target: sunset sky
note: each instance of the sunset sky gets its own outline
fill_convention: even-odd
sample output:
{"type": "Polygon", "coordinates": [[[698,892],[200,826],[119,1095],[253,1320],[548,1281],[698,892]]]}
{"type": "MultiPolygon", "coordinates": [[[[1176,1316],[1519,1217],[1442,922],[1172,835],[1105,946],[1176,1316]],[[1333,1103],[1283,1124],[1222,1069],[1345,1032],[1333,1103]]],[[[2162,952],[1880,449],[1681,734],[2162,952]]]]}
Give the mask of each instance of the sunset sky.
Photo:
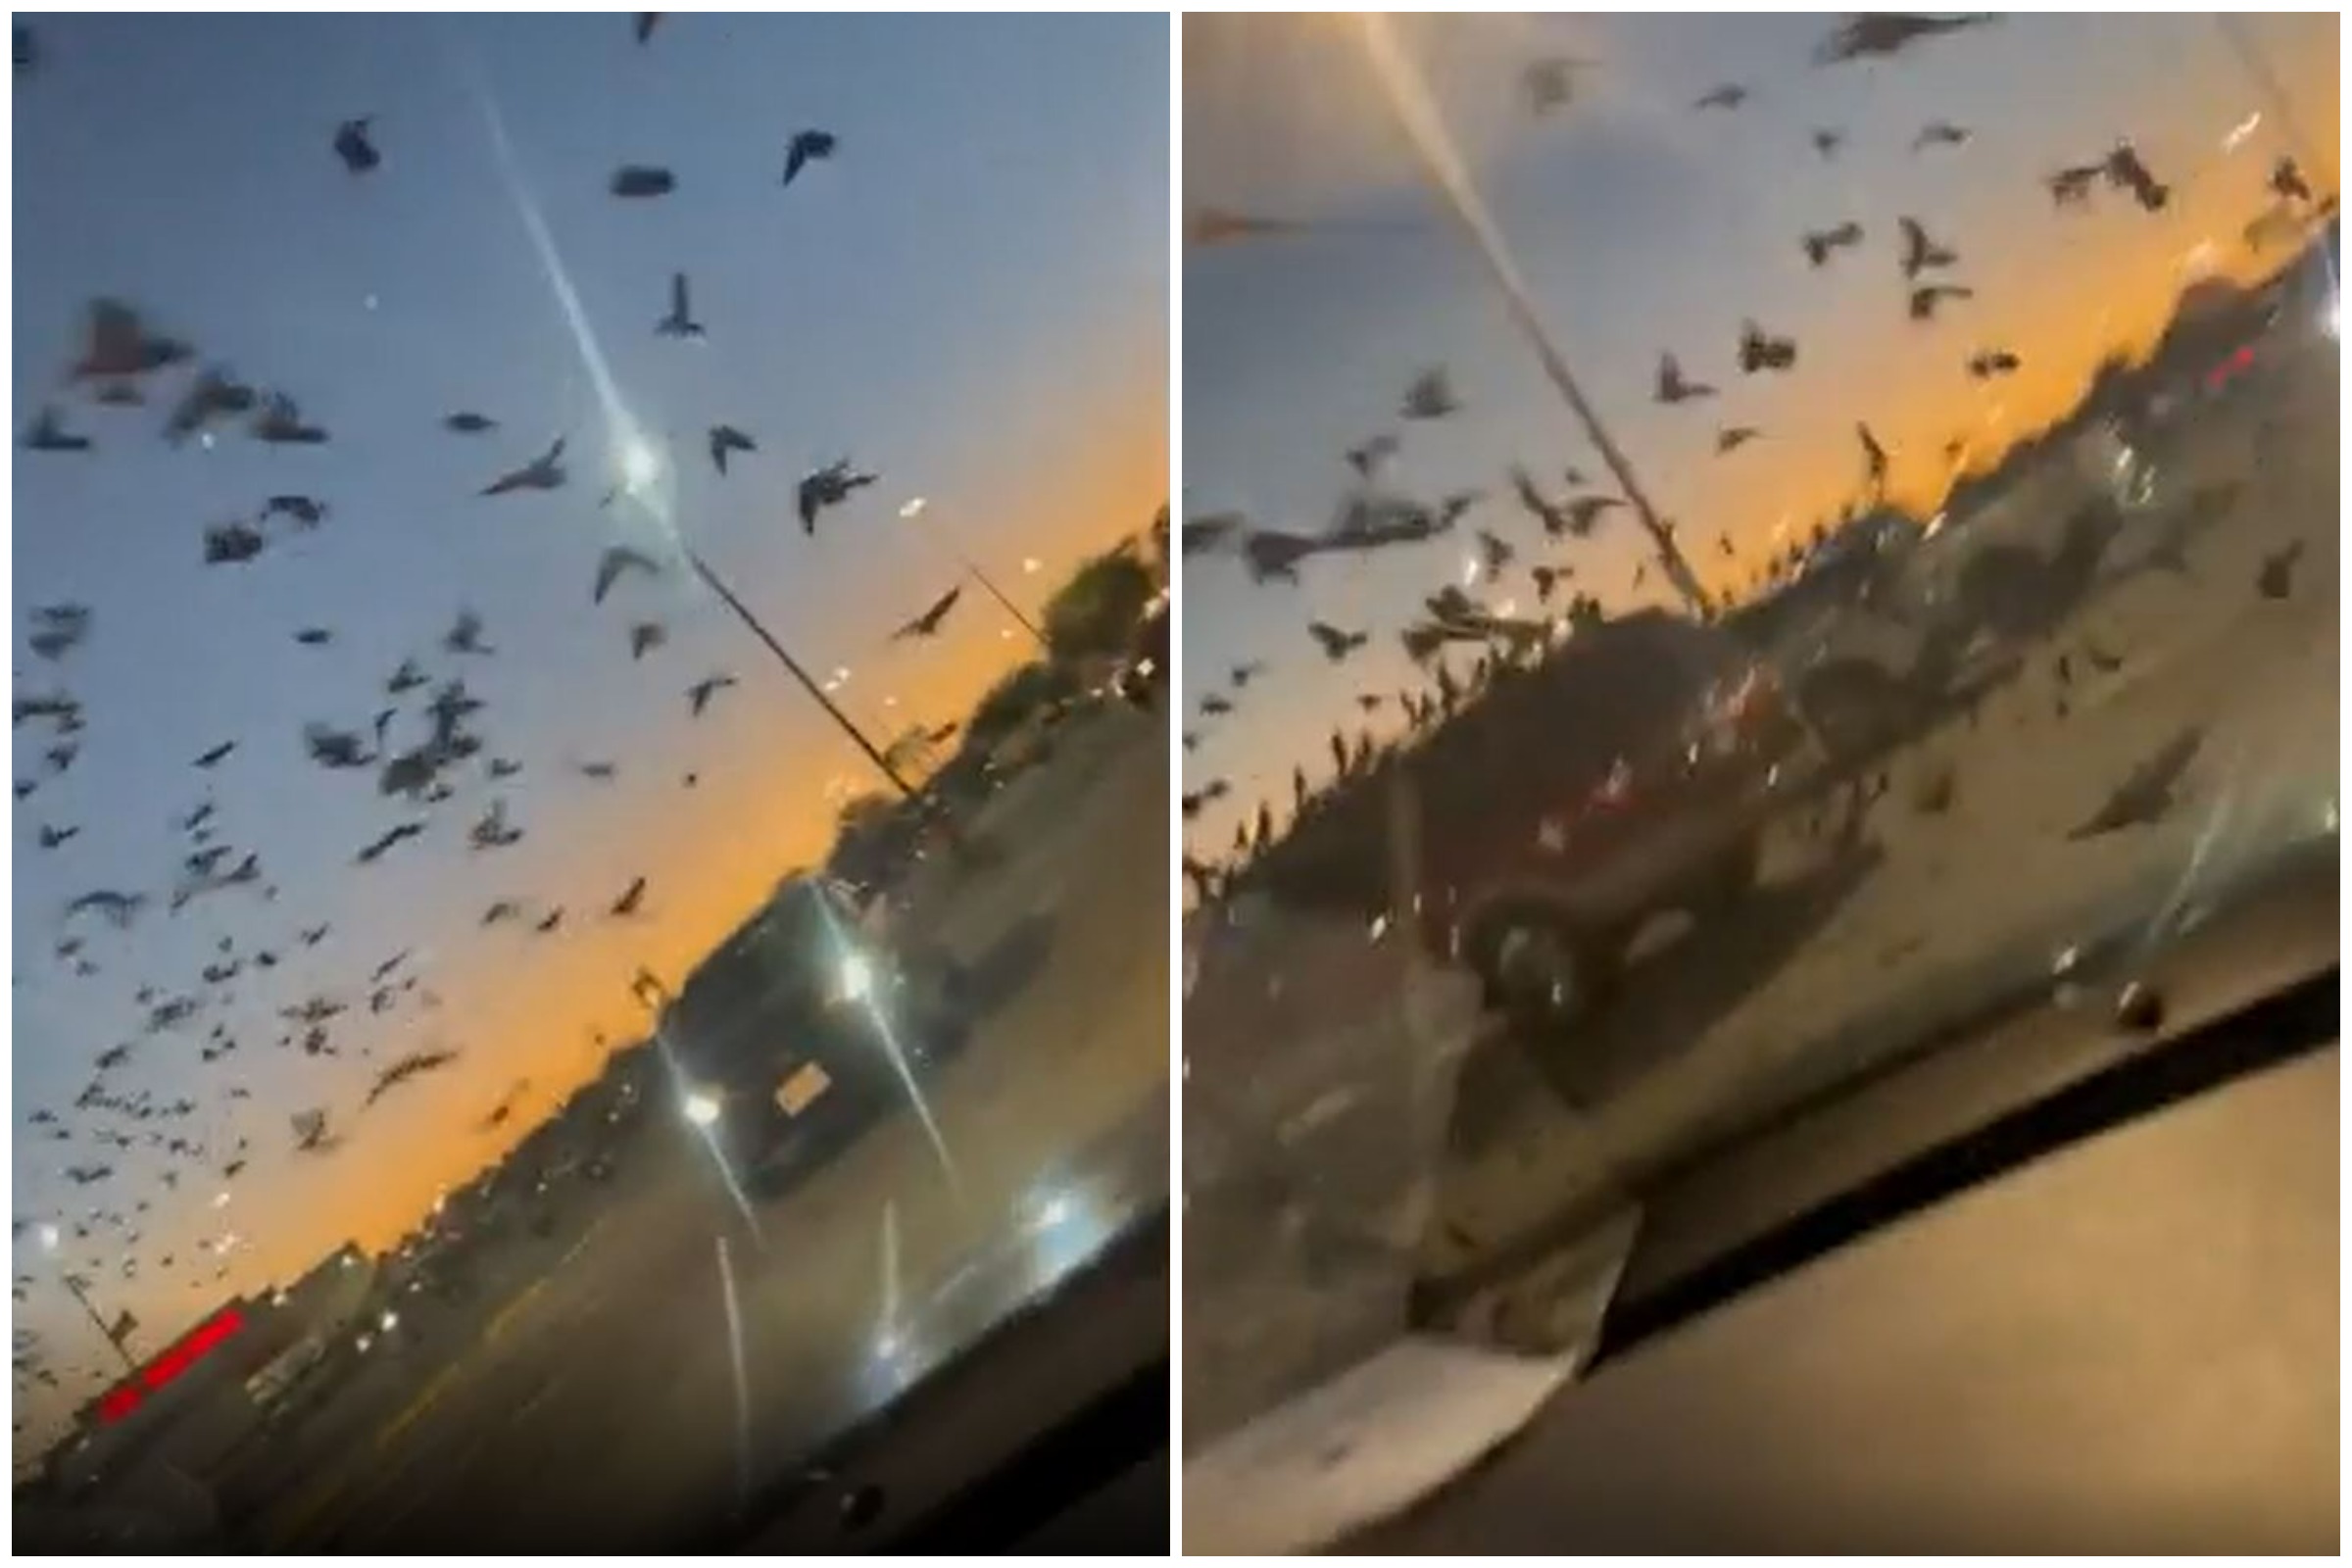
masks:
{"type": "MultiPolygon", "coordinates": [[[[1412,18],[1397,24],[1553,335],[1709,584],[1745,578],[1774,549],[1777,526],[1801,530],[1856,494],[1862,471],[1854,422],[1865,417],[1893,452],[1893,498],[1921,505],[1942,491],[1946,441],[1966,438],[1984,459],[2069,408],[2107,350],[2146,344],[2200,269],[2256,270],[2239,240],[2276,157],[2291,149],[2323,194],[2336,188],[2338,23],[2331,17],[2251,19],[2244,33],[2280,81],[2288,112],[2277,110],[2213,18],[2018,17],[1919,44],[1893,59],[1817,67],[1810,58],[1834,18],[1412,18]],[[2174,195],[2158,216],[2102,184],[2082,212],[2055,212],[2040,181],[2061,166],[2093,162],[2127,136],[2174,195]],[[1977,291],[1931,325],[1908,320],[1895,228],[1906,214],[1961,255],[1946,276],[1977,291]],[[1521,68],[1544,55],[1579,58],[1573,102],[1538,120],[1526,108],[1521,68]],[[1735,350],[1743,318],[1800,343],[1792,371],[1741,376],[1735,350]],[[1661,352],[1722,395],[1669,409],[1650,400],[1661,352]],[[1815,271],[1798,236],[1851,219],[1866,239],[1815,271]],[[1971,353],[1994,347],[2021,355],[2019,374],[1980,384],[1962,369],[1971,353]],[[1921,127],[1939,119],[1969,129],[1965,145],[1912,148],[1921,127]],[[1752,94],[1734,112],[1693,110],[1693,101],[1725,82],[1752,94]],[[1718,458],[1714,434],[1730,423],[1760,427],[1764,439],[1718,458]],[[1813,150],[1816,126],[1846,134],[1834,159],[1813,150]]],[[[1231,556],[1196,556],[1186,564],[1185,672],[1193,707],[1238,663],[1265,662],[1229,717],[1200,721],[1187,786],[1229,777],[1235,793],[1187,833],[1200,854],[1227,850],[1236,819],[1270,793],[1286,808],[1293,762],[1323,772],[1327,730],[1360,721],[1352,697],[1420,683],[1394,636],[1439,584],[1459,580],[1481,525],[1519,548],[1510,578],[1479,592],[1535,611],[1527,564],[1569,564],[1608,605],[1664,601],[1657,573],[1631,583],[1645,547],[1622,519],[1583,545],[1550,542],[1509,497],[1507,470],[1521,462],[1557,498],[1569,464],[1613,488],[1395,132],[1348,18],[1191,19],[1185,31],[1185,204],[1298,223],[1303,231],[1186,253],[1183,509],[1189,516],[1238,509],[1260,526],[1320,531],[1353,479],[1342,454],[1381,430],[1403,435],[1385,484],[1424,498],[1479,487],[1488,496],[1443,543],[1308,562],[1298,586],[1254,585],[1231,556]],[[1400,421],[1399,403],[1417,371],[1442,364],[1465,408],[1444,421],[1400,421]],[[1314,617],[1374,634],[1365,652],[1329,665],[1303,628],[1314,617]]]]}
{"type": "MultiPolygon", "coordinates": [[[[15,1216],[66,1224],[148,1198],[139,1246],[105,1228],[50,1256],[19,1236],[20,1324],[47,1332],[65,1366],[104,1353],[53,1277],[79,1268],[105,1309],[134,1308],[149,1349],[227,1291],[293,1276],[348,1235],[380,1246],[598,1065],[591,1031],[633,1037],[625,981],[640,961],[674,976],[790,867],[820,855],[841,790],[871,786],[860,761],[720,608],[683,581],[629,580],[590,607],[598,553],[644,521],[597,505],[618,464],[582,333],[637,424],[669,447],[676,524],[817,669],[850,668],[840,700],[878,736],[955,716],[1025,648],[996,607],[971,593],[933,642],[890,644],[888,634],[953,583],[960,547],[1034,607],[1083,555],[1143,527],[1166,496],[1167,26],[1163,19],[670,18],[642,48],[613,15],[564,19],[98,18],[38,21],[43,69],[16,82],[15,423],[53,400],[95,452],[15,455],[15,611],[77,601],[95,610],[90,639],[51,665],[18,646],[18,693],[72,690],[88,710],[72,770],[51,776],[45,723],[18,729],[15,898],[15,1216]],[[132,300],[210,362],[292,396],[333,438],[320,447],[166,445],[159,431],[188,368],[164,371],[146,408],[104,408],[62,384],[89,299],[132,300]],[[377,796],[372,771],[323,772],[303,755],[306,720],[365,731],[408,656],[488,701],[475,725],[522,773],[491,784],[474,763],[421,839],[355,867],[359,846],[414,812],[377,796]],[[103,1049],[134,1044],[109,1090],[200,1102],[186,1121],[122,1124],[203,1140],[203,1161],[51,1140],[28,1119],[44,1107],[80,1129],[112,1124],[70,1108],[103,1049]],[[230,860],[256,851],[276,900],[237,887],[165,912],[188,842],[175,820],[210,797],[230,860]],[[330,516],[243,566],[200,566],[202,531],[289,491],[327,501],[330,516]],[[885,476],[804,537],[792,504],[799,475],[842,456],[885,476]],[[132,930],[76,919],[92,977],[52,956],[74,895],[110,886],[150,895],[132,930]],[[350,1004],[329,1059],[279,1048],[279,1009],[317,992],[350,1004]],[[404,947],[441,1006],[366,1017],[368,970],[404,947]],[[565,488],[484,500],[475,492],[567,435],[565,488]],[[215,998],[182,1031],[143,1035],[139,986],[215,998]],[[464,1053],[358,1114],[374,1073],[411,1050],[464,1053]],[[368,114],[383,166],[355,179],[329,149],[339,122],[368,114]],[[658,338],[673,269],[689,272],[706,342],[658,338]],[[288,1116],[317,1105],[350,1138],[329,1156],[292,1154],[288,1116]],[[526,836],[509,850],[470,851],[465,831],[498,795],[526,836]],[[621,202],[605,185],[623,162],[671,168],[673,195],[621,202]],[[786,142],[807,125],[834,131],[839,152],[781,186],[786,142]],[[498,898],[567,911],[557,935],[478,922],[498,898]],[[439,645],[462,606],[481,612],[493,658],[453,657],[439,645]],[[715,476],[703,432],[724,420],[760,442],[715,476]],[[684,688],[718,669],[743,679],[692,721],[684,688]],[[651,879],[642,918],[611,922],[603,910],[638,873],[651,879]],[[199,980],[222,937],[248,963],[225,989],[199,980]],[[476,1124],[520,1079],[533,1091],[506,1133],[476,1124]],[[541,213],[577,322],[525,225],[526,203],[541,213]],[[439,419],[464,408],[499,420],[486,435],[446,434],[439,419]],[[632,662],[628,626],[663,621],[668,643],[632,662]],[[239,1050],[210,1066],[197,1054],[217,1021],[239,1050]],[[222,1281],[193,1244],[234,1233],[222,1281]],[[215,1175],[240,1135],[252,1163],[232,1184],[215,1175]],[[69,1188],[68,1164],[114,1164],[108,1181],[69,1188]],[[208,776],[191,759],[230,738],[238,749],[208,776]],[[34,842],[42,824],[82,830],[54,851],[34,842]],[[572,769],[590,759],[619,763],[609,785],[572,769]],[[333,934],[307,951],[294,932],[323,921],[333,934]]],[[[395,738],[419,739],[416,691],[395,738]]]]}

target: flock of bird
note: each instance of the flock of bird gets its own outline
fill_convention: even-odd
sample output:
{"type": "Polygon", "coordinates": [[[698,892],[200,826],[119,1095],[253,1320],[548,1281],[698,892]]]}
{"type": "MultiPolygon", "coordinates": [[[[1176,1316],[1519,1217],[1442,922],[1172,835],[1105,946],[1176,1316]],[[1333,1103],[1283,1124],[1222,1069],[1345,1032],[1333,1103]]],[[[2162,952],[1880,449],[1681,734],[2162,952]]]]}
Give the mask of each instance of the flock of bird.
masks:
{"type": "MultiPolygon", "coordinates": [[[[150,1262],[149,1277],[179,1272],[192,1290],[227,1274],[225,1250],[187,1249],[185,1216],[167,1224],[156,1194],[126,1190],[149,1173],[169,1192],[209,1193],[248,1168],[254,1135],[229,1130],[253,1093],[238,1075],[282,1056],[357,1060],[368,1074],[348,1110],[321,1102],[292,1112],[287,1149],[314,1157],[343,1147],[355,1119],[403,1087],[461,1060],[459,1049],[434,1044],[385,1060],[343,1037],[346,1023],[394,1015],[416,1034],[442,1002],[408,948],[376,959],[339,951],[332,923],[293,912],[325,889],[282,888],[267,867],[268,847],[230,834],[240,772],[293,743],[323,779],[384,815],[381,827],[352,850],[353,876],[446,832],[445,817],[463,812],[461,858],[487,877],[528,830],[512,794],[518,777],[560,771],[500,752],[488,728],[492,703],[470,681],[501,656],[488,618],[461,603],[437,637],[435,654],[404,657],[371,692],[351,694],[362,719],[313,718],[288,737],[226,736],[187,760],[189,806],[171,819],[179,858],[147,886],[87,888],[57,911],[51,951],[67,985],[133,967],[144,922],[202,920],[225,929],[195,975],[142,979],[129,994],[144,1020],[132,1035],[103,1048],[69,1104],[32,1106],[27,1125],[67,1162],[57,1174],[98,1199],[77,1212],[13,1222],[19,1240],[36,1225],[69,1266],[137,1280],[151,1230],[182,1244],[150,1262]],[[167,1066],[182,1077],[192,1061],[220,1088],[205,1103],[139,1085],[144,1067],[167,1066]]],[[[294,395],[248,380],[129,303],[93,301],[56,401],[35,412],[21,443],[35,463],[90,462],[121,438],[99,411],[162,408],[161,439],[172,448],[243,437],[259,444],[334,449],[340,437],[306,416],[294,395]]],[[[80,745],[96,710],[70,679],[79,649],[105,632],[105,607],[62,602],[34,607],[25,645],[45,679],[29,690],[20,669],[12,725],[44,743],[13,793],[41,854],[71,858],[91,824],[74,820],[80,745]]],[[[203,533],[201,564],[267,574],[270,554],[291,537],[332,532],[335,506],[317,495],[279,494],[203,533]]],[[[586,589],[591,607],[618,606],[678,568],[662,554],[618,542],[603,549],[586,589]]],[[[560,434],[525,462],[486,471],[473,505],[566,490],[570,443],[560,434]]],[[[357,183],[398,178],[397,156],[375,116],[336,125],[325,148],[357,183]]],[[[843,457],[800,477],[795,512],[805,534],[879,479],[843,457]]],[[[503,889],[484,899],[481,926],[525,928],[536,942],[566,930],[564,905],[503,889]]],[[[788,135],[778,183],[789,187],[843,151],[835,133],[810,126],[788,135]]],[[[719,422],[708,429],[708,457],[720,482],[761,449],[753,433],[719,422]]],[[[615,200],[654,200],[677,188],[672,171],[630,164],[610,176],[615,200]]],[[[503,417],[466,408],[438,418],[442,439],[492,446],[509,428],[503,417]]],[[[665,340],[705,336],[682,270],[653,330],[665,340]]],[[[890,634],[898,642],[935,637],[958,604],[953,587],[890,634]]],[[[679,686],[690,718],[701,719],[738,678],[714,669],[679,686]]],[[[624,922],[651,908],[648,877],[633,875],[595,913],[624,922]]],[[[655,660],[668,639],[661,619],[631,614],[625,634],[632,662],[655,660]]],[[[595,760],[562,766],[592,785],[612,782],[618,764],[595,760]]],[[[297,648],[332,645],[335,627],[305,623],[290,633],[297,648]]],[[[41,58],[35,34],[17,24],[18,73],[41,58]]],[[[637,45],[650,44],[661,14],[638,14],[631,27],[637,45]]],[[[48,1361],[20,1355],[18,1377],[55,1378],[48,1361]]],[[[503,1124],[514,1111],[511,1095],[484,1124],[503,1124]]],[[[37,1167],[19,1150],[20,1190],[37,1167]]],[[[35,1276],[19,1272],[15,1297],[23,1302],[35,1276]]],[[[627,480],[604,496],[604,506],[633,494],[627,480]]]]}
{"type": "MultiPolygon", "coordinates": [[[[1330,730],[1331,787],[1348,782],[1376,760],[1371,716],[1393,710],[1404,721],[1398,745],[1446,718],[1507,663],[1539,655],[1558,636],[1606,618],[1598,598],[1580,589],[1575,560],[1529,560],[1524,564],[1540,614],[1516,614],[1516,600],[1489,611],[1450,579],[1424,598],[1423,613],[1395,630],[1402,648],[1433,679],[1426,690],[1360,691],[1352,698],[1363,721],[1330,730]],[[1450,644],[1480,649],[1466,681],[1436,657],[1450,644]]],[[[1489,496],[1469,488],[1430,502],[1385,489],[1378,482],[1415,426],[1449,417],[1465,406],[1443,367],[1415,374],[1397,405],[1397,428],[1377,432],[1344,452],[1352,482],[1329,526],[1315,534],[1257,527],[1238,511],[1201,514],[1184,522],[1181,539],[1185,555],[1235,554],[1257,584],[1296,585],[1303,563],[1321,556],[1358,556],[1446,537],[1489,496]]],[[[1960,247],[1912,215],[1899,215],[1891,263],[1908,288],[1907,320],[1924,328],[1977,295],[1953,274],[1964,266],[1960,247]]],[[[1514,466],[1504,487],[1517,508],[1552,543],[1588,541],[1608,514],[1631,510],[1625,497],[1597,488],[1581,466],[1565,468],[1566,493],[1553,493],[1525,466],[1514,466]]],[[[1813,58],[1821,65],[1893,55],[1926,41],[1987,24],[1993,18],[1874,14],[1844,21],[1822,42],[1813,58]]],[[[2082,208],[2102,182],[2145,214],[2165,211],[2171,194],[2128,140],[2095,160],[2058,170],[2042,182],[2060,212],[2082,208]]],[[[1274,841],[1278,827],[1269,802],[1236,825],[1229,851],[1184,858],[1185,874],[1203,897],[1274,841]]],[[[1525,107],[1540,120],[1575,104],[1579,77],[1596,62],[1553,55],[1525,66],[1521,80],[1525,107]]],[[[1798,367],[1798,342],[1751,319],[1744,322],[1729,359],[1742,377],[1785,375],[1798,367]]],[[[1869,242],[1870,227],[1858,217],[1799,235],[1799,248],[1813,270],[1852,267],[1869,242]]],[[[1701,406],[1720,394],[1670,350],[1659,356],[1651,396],[1662,407],[1701,406]]],[[[1263,666],[1254,662],[1233,667],[1229,689],[1198,693],[1196,725],[1182,735],[1188,753],[1201,745],[1207,723],[1235,713],[1242,689],[1263,666]]],[[[1856,421],[1862,506],[1884,501],[1889,452],[1866,421],[1856,421]]],[[[1777,552],[1756,576],[1757,589],[1790,579],[1830,533],[1826,520],[1777,552]]],[[[1521,548],[1489,528],[1477,528],[1475,575],[1498,586],[1521,560],[1521,548]]],[[[1372,631],[1310,618],[1305,629],[1325,661],[1342,662],[1371,643],[1372,631]]],[[[1983,345],[1961,359],[1961,371],[1979,382],[2014,374],[2024,362],[2011,348],[1983,345]]],[[[2291,156],[2278,158],[2266,184],[2270,198],[2313,211],[2314,195],[2291,156]]],[[[1910,141],[1914,154],[1967,145],[1969,127],[1933,119],[1910,141]]],[[[1736,113],[1756,96],[1744,83],[1725,83],[1694,99],[1695,112],[1736,113]]],[[[1188,821],[1233,794],[1231,781],[1218,777],[1182,795],[1181,808],[1188,821]]],[[[1767,434],[1752,425],[1721,425],[1712,433],[1713,454],[1728,459],[1767,434]]],[[[1823,126],[1810,132],[1817,158],[1833,161],[1848,141],[1844,128],[1823,126]]],[[[1314,797],[1302,767],[1291,779],[1294,816],[1314,797]]],[[[1728,563],[1738,558],[1728,535],[1717,535],[1714,549],[1728,563]]],[[[1648,581],[1649,560],[1633,568],[1635,590],[1648,581]]]]}

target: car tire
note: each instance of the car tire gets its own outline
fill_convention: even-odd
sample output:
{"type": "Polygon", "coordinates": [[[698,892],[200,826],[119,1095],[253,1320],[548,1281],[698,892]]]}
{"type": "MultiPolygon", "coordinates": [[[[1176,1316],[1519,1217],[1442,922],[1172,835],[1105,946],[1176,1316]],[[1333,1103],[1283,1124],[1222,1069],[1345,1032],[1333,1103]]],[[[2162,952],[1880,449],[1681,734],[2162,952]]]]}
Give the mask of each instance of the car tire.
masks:
{"type": "Polygon", "coordinates": [[[1615,980],[1618,944],[1589,927],[1555,901],[1533,897],[1498,900],[1476,914],[1462,941],[1462,956],[1479,979],[1488,1007],[1502,1014],[1516,1033],[1533,1042],[1554,1044],[1570,1036],[1604,1004],[1615,980]]]}

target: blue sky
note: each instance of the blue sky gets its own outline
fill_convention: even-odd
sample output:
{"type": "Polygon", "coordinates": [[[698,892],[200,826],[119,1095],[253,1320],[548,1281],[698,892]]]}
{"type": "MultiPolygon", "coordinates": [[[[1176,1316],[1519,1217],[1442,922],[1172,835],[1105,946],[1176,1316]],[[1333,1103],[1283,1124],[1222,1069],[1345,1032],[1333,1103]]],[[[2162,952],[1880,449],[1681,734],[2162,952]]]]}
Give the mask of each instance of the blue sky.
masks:
{"type": "MultiPolygon", "coordinates": [[[[152,1197],[142,1293],[115,1281],[124,1249],[104,1232],[72,1252],[153,1321],[185,1314],[221,1286],[179,1286],[195,1230],[238,1232],[245,1275],[286,1272],[328,1249],[390,1170],[491,1153],[469,1125],[516,1077],[577,1081],[588,1023],[609,1023],[649,946],[676,961],[741,910],[743,898],[822,841],[828,785],[860,766],[716,609],[677,583],[629,582],[599,610],[587,592],[600,549],[632,525],[596,508],[615,459],[581,353],[494,156],[484,102],[494,104],[621,396],[646,430],[674,437],[680,526],[818,668],[855,667],[843,700],[875,730],[953,716],[1018,651],[997,612],[971,595],[936,643],[888,646],[887,635],[956,578],[936,526],[1014,585],[1042,588],[1082,552],[1141,526],[1165,492],[1167,28],[1163,19],[669,18],[641,49],[624,18],[37,18],[44,69],[15,85],[15,423],[54,399],[95,454],[15,454],[17,690],[73,690],[89,709],[73,770],[47,778],[43,725],[18,731],[16,776],[42,781],[16,812],[15,1211],[24,1218],[152,1197]],[[26,1142],[34,1108],[65,1109],[103,1048],[137,1037],[133,988],[191,989],[220,936],[285,959],[180,1035],[144,1039],[115,1087],[200,1098],[214,1148],[246,1134],[256,1156],[224,1211],[202,1177],[160,1192],[161,1157],[113,1155],[113,1182],[72,1191],[54,1173],[89,1146],[26,1142]],[[322,773],[301,752],[308,719],[364,730],[404,656],[484,696],[487,751],[525,764],[502,787],[469,781],[423,840],[354,869],[356,848],[400,817],[364,773],[322,773]],[[186,372],[170,371],[147,409],[104,409],[59,387],[88,299],[133,300],[205,360],[291,395],[334,439],[320,448],[166,446],[158,431],[186,372]],[[211,795],[225,843],[260,852],[275,903],[237,889],[87,940],[101,975],[76,978],[50,956],[66,900],[93,886],[167,892],[185,845],[172,821],[211,795]],[[361,1003],[368,969],[413,946],[446,1005],[339,1031],[341,1061],[277,1051],[274,1009],[318,989],[361,1003]],[[394,1092],[333,1158],[289,1165],[287,1115],[315,1103],[347,1117],[378,1066],[436,1044],[464,1051],[459,1068],[394,1092]],[[200,568],[201,531],[287,491],[327,500],[327,522],[241,567],[200,568]],[[842,455],[886,475],[806,539],[792,511],[798,475],[842,455]],[[51,667],[23,649],[28,608],[65,600],[95,608],[91,639],[51,667]],[[485,501],[474,492],[566,434],[567,488],[485,501]],[[567,907],[564,936],[476,928],[498,897],[567,907]],[[329,150],[339,121],[370,114],[383,167],[354,179],[329,150]],[[657,338],[672,270],[688,271],[707,343],[657,338]],[[624,161],[668,166],[679,185],[665,200],[615,201],[605,181],[624,161]],[[463,831],[498,793],[527,836],[510,851],[472,854],[463,831]],[[839,154],[780,187],[786,141],[804,125],[836,132],[839,154]],[[495,659],[453,660],[437,644],[462,605],[482,613],[495,659]],[[760,443],[720,481],[703,454],[703,431],[725,420],[760,443]],[[640,871],[653,879],[642,928],[591,920],[640,871]],[[684,687],[720,668],[744,678],[696,723],[684,687]],[[200,1067],[197,1043],[215,1018],[230,1023],[241,1052],[200,1067]],[[665,621],[668,645],[632,662],[626,625],[665,621]],[[461,438],[437,425],[459,408],[497,417],[497,431],[461,438]],[[568,1016],[546,1004],[557,983],[610,989],[568,1016]],[[231,737],[240,748],[209,780],[189,760],[231,737]],[[620,779],[599,787],[567,767],[617,758],[620,779]],[[53,853],[32,844],[41,823],[83,829],[53,853]],[[153,1254],[179,1247],[172,1293],[155,1284],[153,1254]],[[293,930],[323,920],[334,936],[297,954],[293,930]],[[295,628],[332,626],[331,646],[297,647],[295,628]]],[[[26,1310],[55,1327],[53,1290],[26,1310]]]]}

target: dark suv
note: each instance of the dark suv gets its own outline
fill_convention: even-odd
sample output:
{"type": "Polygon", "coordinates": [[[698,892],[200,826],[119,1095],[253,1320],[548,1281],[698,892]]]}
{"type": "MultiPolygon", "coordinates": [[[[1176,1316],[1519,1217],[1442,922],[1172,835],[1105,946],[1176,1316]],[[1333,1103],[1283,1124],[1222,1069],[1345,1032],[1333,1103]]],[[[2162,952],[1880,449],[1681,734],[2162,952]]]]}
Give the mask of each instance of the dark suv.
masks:
{"type": "Polygon", "coordinates": [[[908,1081],[961,1047],[970,1030],[961,970],[944,955],[909,956],[865,929],[850,900],[815,876],[788,878],[763,909],[703,961],[660,1019],[661,1044],[670,1058],[684,1117],[706,1134],[749,1189],[773,1192],[838,1152],[908,1097],[908,1081]]]}
{"type": "Polygon", "coordinates": [[[1500,664],[1445,721],[1312,802],[1291,832],[1243,872],[1237,885],[1287,903],[1378,920],[1417,909],[1419,936],[1439,956],[1467,964],[1482,980],[1488,1002],[1529,1031],[1558,1034],[1605,999],[1627,943],[1649,915],[1679,908],[1700,919],[1745,893],[1756,877],[1761,830],[1780,760],[1793,754],[1799,734],[1756,662],[1723,631],[1654,611],[1585,628],[1532,664],[1500,664]]]}

